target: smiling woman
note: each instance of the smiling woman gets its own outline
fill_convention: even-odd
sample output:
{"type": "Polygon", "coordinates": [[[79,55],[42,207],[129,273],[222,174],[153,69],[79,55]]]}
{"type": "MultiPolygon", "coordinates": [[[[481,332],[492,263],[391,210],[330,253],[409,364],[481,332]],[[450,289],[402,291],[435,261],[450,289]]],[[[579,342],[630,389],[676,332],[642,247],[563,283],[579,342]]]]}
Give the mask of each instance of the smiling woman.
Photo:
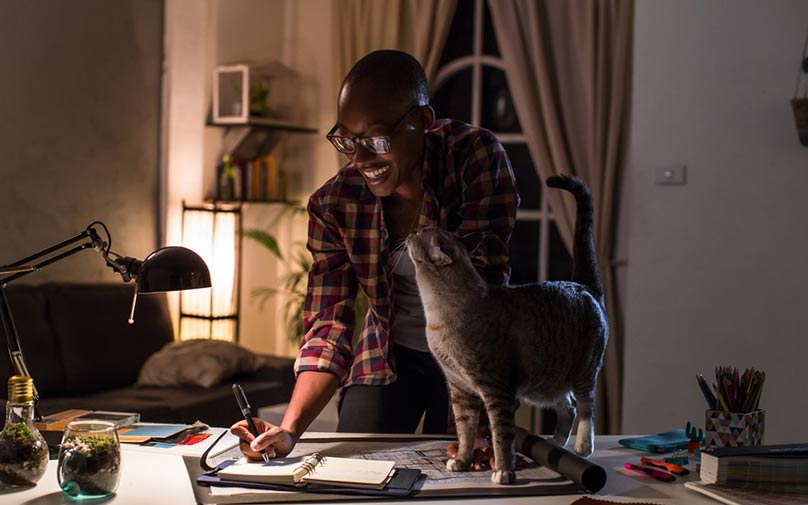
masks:
{"type": "MultiPolygon", "coordinates": [[[[436,121],[428,99],[428,87],[422,67],[410,54],[385,49],[365,55],[348,74],[339,93],[337,122],[327,136],[336,149],[347,156],[347,163],[308,199],[309,233],[307,246],[312,255],[304,314],[305,331],[296,362],[297,381],[292,399],[280,426],[259,424],[260,434],[244,452],[255,457],[266,447],[285,454],[341,385],[338,431],[412,434],[422,419],[425,433],[446,433],[449,401],[445,379],[426,343],[425,320],[411,264],[400,250],[402,240],[413,227],[436,226],[461,234],[480,232],[484,240],[471,257],[481,276],[494,285],[508,282],[507,244],[513,229],[518,201],[510,164],[501,143],[488,131],[451,119],[436,121]],[[367,296],[369,308],[363,322],[355,321],[354,302],[360,288],[367,296]],[[352,338],[355,325],[362,328],[358,338],[352,338]]],[[[233,432],[252,440],[244,426],[235,426],[233,432]]]]}

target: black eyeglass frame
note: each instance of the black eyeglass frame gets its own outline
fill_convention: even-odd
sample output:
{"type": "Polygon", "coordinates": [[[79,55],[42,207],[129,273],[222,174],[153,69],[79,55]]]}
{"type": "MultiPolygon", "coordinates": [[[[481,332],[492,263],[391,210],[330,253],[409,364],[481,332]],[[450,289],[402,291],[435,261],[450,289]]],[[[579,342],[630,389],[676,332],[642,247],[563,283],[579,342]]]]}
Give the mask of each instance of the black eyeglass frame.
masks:
{"type": "Polygon", "coordinates": [[[334,135],[339,126],[337,122],[326,135],[327,140],[340,152],[347,155],[353,155],[356,151],[356,144],[360,145],[369,152],[375,154],[388,154],[390,151],[392,139],[397,133],[406,118],[415,110],[423,106],[417,104],[408,109],[405,113],[396,123],[393,127],[389,135],[379,136],[359,137],[361,136],[349,137],[334,135]],[[341,149],[339,142],[344,141],[349,145],[354,147],[351,150],[341,149]]]}

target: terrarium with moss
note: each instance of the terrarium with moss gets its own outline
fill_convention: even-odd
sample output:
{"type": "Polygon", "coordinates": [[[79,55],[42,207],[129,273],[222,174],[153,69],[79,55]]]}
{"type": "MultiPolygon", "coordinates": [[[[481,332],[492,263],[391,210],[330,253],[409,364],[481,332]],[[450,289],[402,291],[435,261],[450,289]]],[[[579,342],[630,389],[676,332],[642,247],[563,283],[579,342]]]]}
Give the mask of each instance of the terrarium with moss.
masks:
{"type": "Polygon", "coordinates": [[[48,450],[46,442],[34,424],[33,380],[29,377],[23,376],[13,376],[8,381],[9,393],[6,408],[6,423],[0,435],[0,482],[9,486],[34,486],[46,471],[48,460],[48,450]]]}
{"type": "Polygon", "coordinates": [[[114,493],[117,488],[120,477],[121,466],[119,441],[113,423],[86,421],[84,422],[71,422],[66,428],[60,449],[57,475],[60,486],[65,493],[72,497],[103,497],[114,493]]]}

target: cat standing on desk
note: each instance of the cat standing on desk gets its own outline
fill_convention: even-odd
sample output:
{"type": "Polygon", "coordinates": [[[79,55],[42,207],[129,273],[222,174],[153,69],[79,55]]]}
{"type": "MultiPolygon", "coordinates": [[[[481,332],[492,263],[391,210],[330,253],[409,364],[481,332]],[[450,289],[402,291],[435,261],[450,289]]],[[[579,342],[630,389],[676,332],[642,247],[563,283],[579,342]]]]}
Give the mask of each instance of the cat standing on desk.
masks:
{"type": "Polygon", "coordinates": [[[446,231],[433,227],[414,230],[405,241],[415,267],[417,281],[427,321],[426,334],[429,348],[443,369],[449,385],[459,440],[457,456],[446,463],[451,471],[467,470],[472,460],[476,429],[481,406],[485,406],[490,420],[495,459],[492,482],[503,484],[514,482],[514,412],[519,398],[533,404],[552,404],[559,415],[553,442],[566,446],[577,413],[578,426],[575,450],[587,457],[593,452],[593,421],[595,409],[595,388],[608,337],[608,324],[592,238],[593,208],[590,192],[582,181],[572,177],[554,176],[547,180],[548,186],[565,189],[575,195],[577,204],[572,282],[542,282],[516,287],[488,286],[473,266],[469,255],[480,243],[481,236],[468,236],[461,239],[446,231]]]}

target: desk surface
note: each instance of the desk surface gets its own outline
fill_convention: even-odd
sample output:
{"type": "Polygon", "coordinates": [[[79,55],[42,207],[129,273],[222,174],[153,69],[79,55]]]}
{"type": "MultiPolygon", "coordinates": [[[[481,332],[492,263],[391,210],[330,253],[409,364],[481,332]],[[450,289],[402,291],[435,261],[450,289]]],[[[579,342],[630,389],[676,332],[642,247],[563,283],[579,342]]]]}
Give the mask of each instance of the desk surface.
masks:
{"type": "MultiPolygon", "coordinates": [[[[124,445],[122,460],[122,476],[117,495],[103,502],[118,505],[166,504],[177,505],[195,503],[194,495],[182,457],[176,453],[159,453],[157,449],[146,450],[124,445]]],[[[683,487],[684,479],[680,477],[676,483],[663,483],[646,476],[630,474],[621,468],[626,461],[638,462],[642,452],[620,447],[617,443],[619,436],[598,436],[596,440],[596,451],[592,459],[606,469],[608,476],[607,485],[596,496],[607,498],[612,501],[629,503],[643,501],[664,504],[683,504],[706,505],[719,503],[683,487]]],[[[56,461],[50,461],[47,473],[34,488],[22,490],[0,489],[0,505],[29,505],[76,504],[63,495],[56,480],[56,461]]],[[[578,499],[580,495],[561,496],[463,499],[477,503],[502,503],[514,505],[567,505],[578,499]]],[[[436,499],[419,499],[415,500],[395,500],[395,503],[415,503],[423,505],[446,505],[449,501],[436,499]]],[[[363,504],[390,504],[390,500],[362,500],[363,504]]],[[[698,480],[698,476],[692,471],[689,480],[698,480]]],[[[330,434],[313,434],[309,436],[324,437],[330,434]]],[[[349,502],[328,502],[332,504],[349,502]]]]}

